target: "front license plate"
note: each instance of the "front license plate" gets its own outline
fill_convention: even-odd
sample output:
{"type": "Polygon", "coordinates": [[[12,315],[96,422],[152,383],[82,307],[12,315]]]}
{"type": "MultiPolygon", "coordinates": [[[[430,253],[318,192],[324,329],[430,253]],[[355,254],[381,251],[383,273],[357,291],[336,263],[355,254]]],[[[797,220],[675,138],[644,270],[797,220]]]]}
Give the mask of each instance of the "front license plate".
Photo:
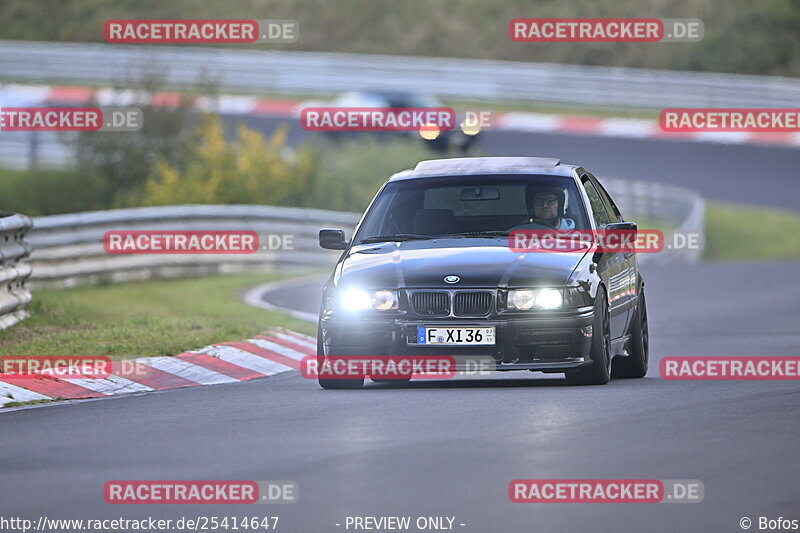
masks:
{"type": "Polygon", "coordinates": [[[495,327],[460,327],[450,328],[418,326],[417,331],[417,343],[431,345],[449,345],[453,346],[472,345],[495,345],[495,327]]]}

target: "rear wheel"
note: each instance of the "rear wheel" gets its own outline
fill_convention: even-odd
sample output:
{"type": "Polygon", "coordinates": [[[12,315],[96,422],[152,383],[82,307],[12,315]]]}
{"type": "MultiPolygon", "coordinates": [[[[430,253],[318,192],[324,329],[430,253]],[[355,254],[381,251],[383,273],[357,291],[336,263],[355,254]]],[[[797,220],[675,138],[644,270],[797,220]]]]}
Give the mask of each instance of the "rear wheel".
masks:
{"type": "Polygon", "coordinates": [[[593,362],[591,366],[567,371],[566,376],[568,383],[579,385],[600,385],[608,383],[611,377],[610,332],[610,326],[608,306],[604,289],[600,287],[595,301],[594,312],[594,317],[590,355],[593,362]]]}
{"type": "MultiPolygon", "coordinates": [[[[350,379],[335,379],[318,377],[318,381],[320,386],[325,389],[334,389],[338,390],[345,389],[354,389],[361,388],[364,382],[364,378],[350,379]]],[[[318,324],[317,341],[317,353],[318,369],[321,369],[325,358],[324,345],[322,338],[322,333],[321,328],[318,324]]],[[[338,354],[332,346],[329,351],[333,354],[338,354]]]]}
{"type": "Polygon", "coordinates": [[[649,357],[649,333],[647,313],[644,290],[640,287],[639,298],[631,331],[631,338],[629,347],[630,353],[628,357],[620,358],[615,362],[613,376],[615,378],[642,378],[647,374],[649,357]]]}

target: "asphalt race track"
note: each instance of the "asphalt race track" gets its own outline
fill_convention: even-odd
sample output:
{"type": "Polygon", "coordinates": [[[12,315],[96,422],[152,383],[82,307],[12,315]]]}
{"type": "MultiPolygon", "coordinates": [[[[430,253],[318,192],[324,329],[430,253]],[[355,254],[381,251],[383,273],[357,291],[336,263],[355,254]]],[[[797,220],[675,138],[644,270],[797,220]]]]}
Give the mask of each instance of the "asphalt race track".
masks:
{"type": "MultiPolygon", "coordinates": [[[[757,382],[669,381],[658,378],[658,360],[663,356],[738,355],[800,356],[800,330],[795,291],[800,262],[643,265],[651,325],[651,372],[644,380],[616,380],[602,387],[568,387],[555,375],[514,372],[487,379],[423,382],[402,386],[370,383],[360,391],[325,391],[293,372],[254,381],[25,409],[0,414],[3,515],[8,516],[70,518],[241,516],[280,516],[279,531],[303,532],[344,531],[345,516],[454,516],[456,532],[642,531],[741,531],[738,520],[747,515],[757,524],[758,516],[800,518],[800,386],[795,382],[757,382]],[[300,501],[293,505],[209,506],[175,505],[150,506],[106,505],[102,497],[103,483],[114,479],[212,479],[293,480],[299,482],[300,501]],[[705,500],[692,504],[512,504],[506,495],[509,481],[519,478],[699,479],[704,483],[705,500]]],[[[632,178],[648,160],[654,179],[690,186],[714,198],[792,208],[799,187],[789,174],[800,160],[799,151],[750,147],[529,135],[489,151],[489,136],[485,152],[555,155],[603,173],[632,178]]],[[[319,283],[305,283],[269,294],[270,302],[310,312],[317,311],[319,283]]]]}
{"type": "MultiPolygon", "coordinates": [[[[691,188],[711,200],[772,206],[796,211],[800,210],[800,181],[795,170],[800,164],[800,151],[796,148],[747,144],[728,144],[684,141],[601,137],[589,135],[500,131],[488,131],[479,139],[478,150],[489,156],[535,156],[558,157],[564,162],[583,165],[599,177],[613,177],[643,181],[653,181],[691,188]]],[[[268,135],[280,124],[287,124],[289,141],[295,143],[308,138],[310,134],[301,129],[298,122],[268,117],[226,116],[230,128],[244,120],[247,125],[268,135]]],[[[431,151],[431,158],[440,157],[431,151]]]]}
{"type": "MultiPolygon", "coordinates": [[[[8,514],[37,517],[46,508],[49,517],[63,518],[279,514],[285,531],[335,531],[346,515],[455,515],[462,531],[734,531],[741,516],[794,516],[800,500],[798,451],[800,391],[793,382],[681,382],[660,380],[653,369],[645,380],[615,381],[605,387],[569,387],[553,377],[519,372],[482,380],[416,382],[407,387],[371,384],[361,391],[324,391],[295,372],[249,382],[15,411],[2,415],[3,506],[8,514]],[[298,481],[301,501],[293,505],[229,507],[169,506],[109,506],[102,499],[103,482],[114,479],[273,479],[298,481]],[[700,479],[705,485],[705,501],[694,504],[511,504],[506,495],[508,481],[519,477],[700,479]]],[[[658,358],[665,355],[798,355],[800,343],[793,295],[777,281],[797,274],[797,263],[717,264],[646,269],[652,329],[652,370],[658,358]],[[741,284],[742,279],[761,279],[761,284],[741,284]]],[[[315,305],[317,287],[307,283],[282,302],[308,311],[315,305]]]]}

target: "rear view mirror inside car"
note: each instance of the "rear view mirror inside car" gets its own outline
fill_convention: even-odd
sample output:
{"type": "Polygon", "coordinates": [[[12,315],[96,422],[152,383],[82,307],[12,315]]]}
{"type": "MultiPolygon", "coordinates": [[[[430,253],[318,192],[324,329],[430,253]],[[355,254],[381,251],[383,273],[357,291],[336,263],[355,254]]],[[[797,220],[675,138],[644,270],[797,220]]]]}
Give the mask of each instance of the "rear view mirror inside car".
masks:
{"type": "Polygon", "coordinates": [[[499,199],[499,190],[495,187],[489,187],[476,186],[472,187],[468,187],[461,190],[460,197],[460,201],[496,200],[499,199]]]}

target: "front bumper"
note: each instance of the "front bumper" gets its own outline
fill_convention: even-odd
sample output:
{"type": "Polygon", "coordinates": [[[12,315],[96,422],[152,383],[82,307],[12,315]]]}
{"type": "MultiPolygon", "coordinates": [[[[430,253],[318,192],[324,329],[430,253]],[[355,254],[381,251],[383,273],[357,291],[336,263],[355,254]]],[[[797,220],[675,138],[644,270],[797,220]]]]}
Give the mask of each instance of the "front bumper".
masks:
{"type": "Polygon", "coordinates": [[[594,317],[592,307],[562,312],[558,315],[520,316],[481,318],[433,318],[385,317],[373,312],[361,314],[336,315],[332,313],[323,314],[320,322],[325,354],[338,355],[364,355],[433,356],[440,355],[490,357],[495,360],[496,370],[534,370],[558,372],[568,369],[590,365],[591,330],[594,317]],[[492,346],[433,346],[416,343],[417,326],[455,327],[453,326],[495,326],[496,343],[492,346]]]}

